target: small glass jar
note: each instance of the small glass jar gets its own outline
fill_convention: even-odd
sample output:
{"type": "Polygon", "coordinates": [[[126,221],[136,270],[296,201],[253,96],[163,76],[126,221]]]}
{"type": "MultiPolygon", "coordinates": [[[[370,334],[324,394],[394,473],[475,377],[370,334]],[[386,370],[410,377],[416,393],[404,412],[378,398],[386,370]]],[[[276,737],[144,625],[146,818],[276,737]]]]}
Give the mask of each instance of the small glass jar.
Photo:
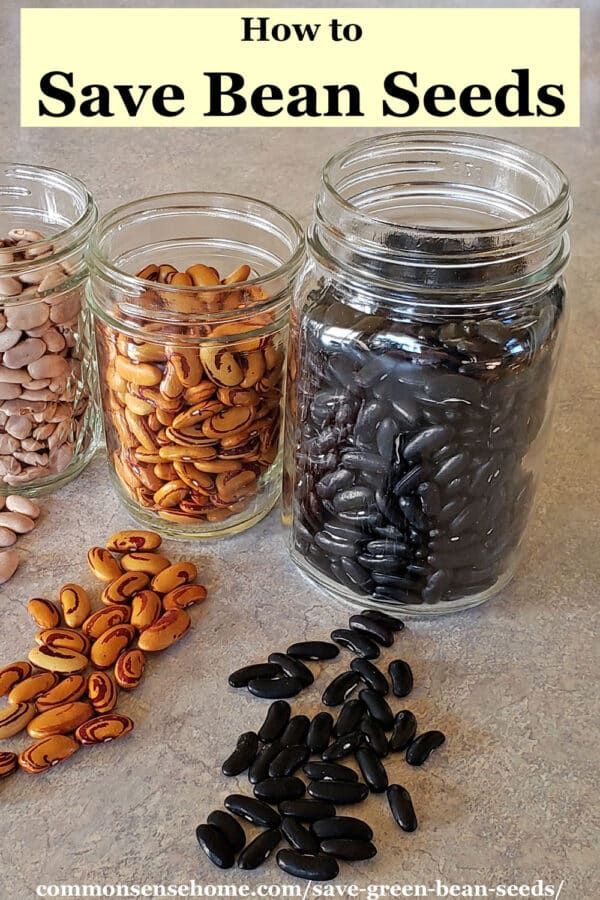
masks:
{"type": "Polygon", "coordinates": [[[291,555],[305,573],[335,595],[361,605],[426,615],[476,606],[500,590],[512,577],[539,475],[565,321],[565,290],[562,275],[570,253],[566,227],[572,210],[567,178],[550,160],[512,144],[479,135],[430,131],[386,135],[360,142],[334,156],[325,167],[308,240],[308,258],[293,306],[288,413],[287,489],[292,518],[291,555]]]}
{"type": "Polygon", "coordinates": [[[105,429],[112,478],[126,507],[137,521],[176,538],[215,537],[242,531],[264,517],[279,498],[281,474],[280,439],[289,307],[293,282],[302,258],[302,232],[293,218],[266,203],[241,196],[213,193],[185,193],[146,198],[117,209],[101,220],[91,244],[89,301],[94,311],[105,429]]]}
{"type": "Polygon", "coordinates": [[[76,476],[91,459],[99,438],[99,419],[93,399],[95,371],[89,317],[83,302],[87,271],[85,256],[89,235],[98,217],[95,202],[83,184],[68,174],[42,167],[0,162],[0,495],[15,493],[37,495],[55,489],[76,476]]]}

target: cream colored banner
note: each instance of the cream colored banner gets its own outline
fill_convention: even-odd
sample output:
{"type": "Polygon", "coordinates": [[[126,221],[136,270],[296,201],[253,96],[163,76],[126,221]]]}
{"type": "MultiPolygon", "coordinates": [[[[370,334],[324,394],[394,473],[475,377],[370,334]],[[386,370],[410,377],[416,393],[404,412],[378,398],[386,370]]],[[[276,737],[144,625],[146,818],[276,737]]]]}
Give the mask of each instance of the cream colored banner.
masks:
{"type": "Polygon", "coordinates": [[[21,15],[21,125],[29,127],[350,126],[402,127],[579,126],[579,11],[575,9],[365,9],[343,8],[249,9],[122,9],[23,9],[21,15]]]}

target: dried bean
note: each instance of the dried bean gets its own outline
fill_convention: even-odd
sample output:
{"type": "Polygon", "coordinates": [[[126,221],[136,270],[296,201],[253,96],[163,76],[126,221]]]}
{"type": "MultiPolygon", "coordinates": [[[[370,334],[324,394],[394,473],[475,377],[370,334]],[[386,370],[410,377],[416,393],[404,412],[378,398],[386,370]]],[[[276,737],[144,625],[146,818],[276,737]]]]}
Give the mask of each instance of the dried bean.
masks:
{"type": "Polygon", "coordinates": [[[339,653],[339,648],[333,644],[322,641],[307,641],[294,644],[287,648],[287,654],[297,659],[304,660],[313,660],[317,661],[330,660],[336,657],[339,653]]]}
{"type": "Polygon", "coordinates": [[[331,838],[321,841],[320,848],[321,852],[336,858],[345,860],[354,861],[365,860],[373,858],[377,853],[377,849],[371,842],[347,838],[331,838]]]}
{"type": "Polygon", "coordinates": [[[235,818],[228,813],[221,810],[215,810],[207,816],[207,824],[213,826],[223,833],[234,853],[239,853],[245,845],[246,841],[244,830],[235,818]]]}
{"type": "Polygon", "coordinates": [[[296,819],[288,817],[284,817],[281,826],[281,832],[292,848],[304,854],[316,854],[319,850],[319,843],[315,836],[296,819]]]}
{"type": "Polygon", "coordinates": [[[266,743],[279,739],[283,733],[290,719],[291,711],[290,705],[284,700],[278,700],[271,704],[264,721],[257,735],[261,741],[266,743]]]}
{"type": "Polygon", "coordinates": [[[222,770],[223,774],[229,777],[235,776],[246,770],[254,761],[258,752],[259,743],[257,734],[253,732],[245,732],[238,739],[236,747],[232,754],[226,759],[222,766],[222,770]]]}
{"type": "Polygon", "coordinates": [[[280,823],[281,819],[280,815],[267,804],[257,798],[245,796],[240,794],[232,794],[225,798],[224,805],[230,812],[247,820],[258,826],[269,828],[276,828],[280,823]]]}
{"type": "Polygon", "coordinates": [[[339,867],[334,857],[322,854],[308,855],[292,850],[280,850],[277,855],[277,863],[282,870],[295,877],[315,881],[323,881],[335,879],[339,873],[339,867]]]}
{"type": "Polygon", "coordinates": [[[412,671],[408,663],[403,660],[394,660],[389,665],[388,669],[392,684],[392,689],[395,696],[400,697],[407,696],[412,691],[413,685],[413,676],[412,671]]]}
{"type": "Polygon", "coordinates": [[[254,788],[254,793],[256,797],[271,804],[275,804],[287,800],[299,799],[304,796],[306,788],[303,781],[299,778],[291,776],[282,776],[280,777],[270,777],[257,783],[254,788]]]}
{"type": "Polygon", "coordinates": [[[333,717],[328,712],[320,712],[311,720],[306,739],[306,744],[311,753],[320,754],[328,745],[333,729],[333,717]]]}
{"type": "Polygon", "coordinates": [[[411,743],[406,750],[406,759],[409,764],[416,766],[423,765],[428,758],[431,752],[441,746],[445,741],[445,736],[441,731],[431,730],[418,735],[411,743]]]}
{"type": "Polygon", "coordinates": [[[214,826],[206,824],[200,824],[196,830],[196,837],[200,847],[214,865],[224,869],[230,868],[234,865],[235,859],[234,851],[223,832],[214,826]]]}
{"type": "Polygon", "coordinates": [[[240,855],[238,861],[238,867],[243,870],[252,870],[264,863],[276,848],[281,840],[281,832],[279,828],[270,828],[260,834],[249,844],[245,848],[240,855]]]}
{"type": "Polygon", "coordinates": [[[397,784],[392,784],[387,790],[387,797],[392,814],[396,822],[404,831],[411,832],[415,831],[418,826],[417,819],[409,792],[403,787],[397,784]]]}

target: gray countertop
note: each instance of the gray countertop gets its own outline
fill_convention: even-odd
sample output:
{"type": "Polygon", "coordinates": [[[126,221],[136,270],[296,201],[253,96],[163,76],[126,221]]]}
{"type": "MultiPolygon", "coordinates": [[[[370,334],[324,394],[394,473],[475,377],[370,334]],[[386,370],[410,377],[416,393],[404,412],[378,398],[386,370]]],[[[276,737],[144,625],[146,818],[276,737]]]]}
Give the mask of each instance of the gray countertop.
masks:
{"type": "MultiPolygon", "coordinates": [[[[582,129],[505,129],[500,134],[550,154],[572,178],[576,211],[572,229],[573,255],[568,277],[572,315],[545,474],[517,578],[498,598],[473,611],[432,621],[411,621],[395,648],[414,668],[416,687],[408,703],[422,723],[445,730],[448,742],[422,771],[395,761],[391,775],[412,790],[421,829],[409,836],[395,828],[382,798],[371,798],[357,813],[373,823],[380,854],[371,862],[344,865],[339,883],[360,885],[400,883],[521,884],[564,882],[563,900],[585,900],[595,895],[597,853],[598,669],[597,611],[600,588],[598,450],[600,431],[598,373],[600,367],[599,244],[600,165],[598,160],[600,7],[591,0],[584,6],[583,119],[582,129]]],[[[292,883],[272,862],[253,873],[214,870],[198,851],[193,830],[245,777],[226,782],[218,771],[237,734],[260,724],[267,705],[227,687],[227,673],[242,661],[254,662],[304,636],[324,637],[345,620],[348,611],[304,581],[288,559],[277,511],[248,533],[223,542],[198,545],[165,544],[173,556],[197,560],[210,598],[194,615],[194,630],[173,650],[150,662],[141,689],[123,699],[120,707],[137,721],[134,734],[121,742],[85,750],[49,774],[35,779],[20,773],[0,784],[3,840],[0,844],[0,896],[12,900],[28,900],[40,884],[187,883],[250,885],[292,883]]],[[[321,165],[331,152],[366,132],[348,129],[90,130],[19,130],[17,111],[17,4],[3,4],[0,13],[0,82],[7,86],[0,111],[0,157],[66,168],[87,182],[103,210],[137,196],[173,190],[213,188],[263,196],[307,221],[321,165]]],[[[18,544],[26,556],[18,573],[1,591],[0,665],[26,655],[34,633],[24,607],[29,596],[55,597],[62,582],[73,581],[92,587],[85,552],[128,521],[109,485],[103,459],[98,458],[79,479],[46,501],[40,526],[18,544]]],[[[297,708],[312,712],[327,677],[342,667],[331,663],[297,708]]]]}

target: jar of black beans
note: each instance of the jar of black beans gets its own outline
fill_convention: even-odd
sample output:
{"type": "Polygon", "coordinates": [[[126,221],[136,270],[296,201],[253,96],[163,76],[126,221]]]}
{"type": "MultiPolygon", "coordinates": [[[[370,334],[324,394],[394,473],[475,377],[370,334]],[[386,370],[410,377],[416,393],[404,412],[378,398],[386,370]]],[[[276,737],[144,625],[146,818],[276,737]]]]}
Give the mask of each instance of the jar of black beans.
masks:
{"type": "Polygon", "coordinates": [[[535,494],[566,317],[563,272],[570,254],[566,227],[572,209],[567,178],[550,160],[517,146],[479,135],[443,132],[405,133],[368,138],[333,157],[325,168],[308,241],[308,257],[293,311],[288,393],[286,495],[291,523],[291,553],[303,571],[331,592],[356,603],[423,615],[452,611],[480,604],[501,589],[512,577],[535,494]]]}

